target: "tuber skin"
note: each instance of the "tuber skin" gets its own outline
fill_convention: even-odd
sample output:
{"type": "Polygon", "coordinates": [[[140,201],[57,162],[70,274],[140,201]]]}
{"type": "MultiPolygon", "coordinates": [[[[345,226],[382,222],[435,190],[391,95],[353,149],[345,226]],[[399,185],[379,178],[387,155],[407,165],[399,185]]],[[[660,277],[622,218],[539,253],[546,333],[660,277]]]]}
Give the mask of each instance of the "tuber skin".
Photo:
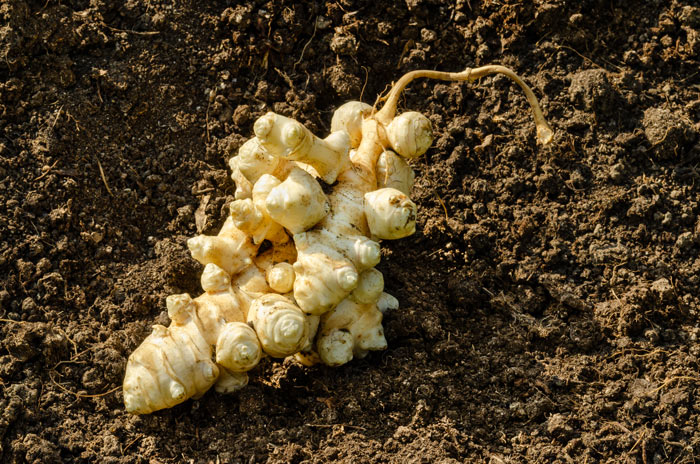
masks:
{"type": "Polygon", "coordinates": [[[249,372],[266,356],[281,358],[292,356],[307,366],[320,362],[335,367],[387,347],[381,319],[387,311],[398,309],[398,299],[384,292],[384,278],[375,267],[381,259],[379,240],[400,239],[415,233],[416,206],[409,197],[415,175],[406,160],[423,155],[433,141],[431,121],[414,110],[396,115],[399,96],[413,79],[426,78],[454,81],[473,81],[493,73],[505,74],[522,88],[534,113],[538,141],[545,146],[554,137],[530,88],[508,68],[492,65],[455,73],[421,70],[408,73],[393,85],[380,110],[360,102],[347,102],[333,114],[330,135],[321,140],[298,121],[270,112],[255,121],[254,134],[229,162],[236,187],[235,200],[230,206],[230,214],[217,236],[200,235],[187,241],[192,257],[205,266],[200,280],[204,293],[194,299],[187,294],[169,296],[166,301],[171,326],[154,325],[153,331],[129,357],[123,387],[126,411],[144,415],[203,395],[212,385],[219,393],[230,393],[246,386],[249,372]]]}

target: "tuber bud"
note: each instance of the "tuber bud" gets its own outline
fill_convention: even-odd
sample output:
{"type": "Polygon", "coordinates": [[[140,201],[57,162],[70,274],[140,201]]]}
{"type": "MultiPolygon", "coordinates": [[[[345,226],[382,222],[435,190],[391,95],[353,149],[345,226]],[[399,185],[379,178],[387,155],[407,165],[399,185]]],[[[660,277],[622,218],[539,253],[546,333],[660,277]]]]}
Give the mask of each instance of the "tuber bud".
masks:
{"type": "Polygon", "coordinates": [[[285,262],[274,265],[269,271],[268,269],[266,277],[269,285],[274,291],[283,294],[292,291],[295,279],[295,274],[293,266],[288,263],[285,262]]]}
{"type": "Polygon", "coordinates": [[[271,218],[276,222],[293,233],[302,232],[312,227],[324,217],[330,211],[330,205],[317,180],[305,171],[296,167],[283,182],[271,189],[265,201],[266,208],[271,218]]]}
{"type": "Polygon", "coordinates": [[[399,190],[408,196],[413,185],[415,176],[414,171],[403,158],[389,150],[385,150],[379,157],[376,166],[377,183],[379,188],[389,187],[399,190]]]}
{"type": "Polygon", "coordinates": [[[302,311],[288,299],[280,295],[271,293],[255,300],[250,309],[248,320],[254,326],[262,346],[266,353],[273,357],[284,357],[292,355],[300,351],[306,343],[309,329],[307,320],[302,311]]]}
{"type": "Polygon", "coordinates": [[[393,119],[386,129],[388,138],[391,145],[397,153],[405,158],[415,158],[425,153],[432,143],[433,138],[431,122],[426,117],[420,113],[411,111],[401,114],[393,119]]]}
{"type": "Polygon", "coordinates": [[[384,188],[365,194],[365,212],[370,230],[373,235],[381,239],[399,239],[415,233],[416,205],[402,192],[392,188],[384,188]]]}
{"type": "Polygon", "coordinates": [[[342,105],[334,112],[331,123],[331,132],[343,131],[347,133],[350,139],[350,146],[357,149],[362,139],[362,120],[370,115],[372,111],[372,107],[365,103],[357,101],[351,101],[342,105]]]}

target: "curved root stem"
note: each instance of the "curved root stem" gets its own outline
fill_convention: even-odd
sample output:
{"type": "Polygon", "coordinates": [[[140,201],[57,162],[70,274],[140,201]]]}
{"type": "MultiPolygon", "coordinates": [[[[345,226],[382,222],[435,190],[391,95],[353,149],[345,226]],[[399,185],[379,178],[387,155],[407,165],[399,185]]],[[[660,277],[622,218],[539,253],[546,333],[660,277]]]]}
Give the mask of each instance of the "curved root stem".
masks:
{"type": "Polygon", "coordinates": [[[395,116],[398,100],[402,92],[409,83],[418,78],[426,78],[449,81],[474,81],[491,74],[502,74],[514,81],[521,87],[532,109],[537,130],[537,140],[544,145],[550,143],[553,137],[553,131],[546,121],[543,115],[536,97],[528,85],[510,69],[499,65],[489,65],[474,69],[468,68],[461,72],[444,72],[429,70],[418,70],[410,72],[401,77],[392,87],[384,105],[375,115],[376,119],[383,124],[387,125],[395,116]]]}

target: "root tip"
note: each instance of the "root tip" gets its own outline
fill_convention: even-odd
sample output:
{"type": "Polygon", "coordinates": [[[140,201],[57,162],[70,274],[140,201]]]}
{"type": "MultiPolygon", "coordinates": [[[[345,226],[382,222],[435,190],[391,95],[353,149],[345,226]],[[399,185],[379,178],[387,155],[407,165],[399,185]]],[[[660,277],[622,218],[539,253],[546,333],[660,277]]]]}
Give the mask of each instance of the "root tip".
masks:
{"type": "Polygon", "coordinates": [[[541,125],[537,127],[537,139],[540,144],[544,146],[550,144],[553,139],[554,133],[552,129],[547,125],[541,125]]]}

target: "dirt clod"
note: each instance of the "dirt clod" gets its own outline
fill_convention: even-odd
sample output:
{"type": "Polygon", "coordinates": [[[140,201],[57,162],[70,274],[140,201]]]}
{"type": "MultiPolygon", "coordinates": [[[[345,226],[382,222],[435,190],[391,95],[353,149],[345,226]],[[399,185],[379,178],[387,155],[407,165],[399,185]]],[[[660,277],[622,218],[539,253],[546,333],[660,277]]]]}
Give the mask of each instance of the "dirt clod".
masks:
{"type": "Polygon", "coordinates": [[[683,156],[688,145],[695,140],[697,134],[696,130],[690,120],[685,115],[678,111],[673,111],[666,108],[650,108],[645,111],[643,120],[644,132],[651,146],[652,151],[658,157],[662,159],[677,159],[683,156]]]}
{"type": "Polygon", "coordinates": [[[573,104],[580,106],[601,116],[609,116],[614,110],[618,109],[621,102],[619,95],[613,87],[610,82],[605,71],[601,69],[591,69],[576,73],[572,78],[569,93],[573,104]]]}

